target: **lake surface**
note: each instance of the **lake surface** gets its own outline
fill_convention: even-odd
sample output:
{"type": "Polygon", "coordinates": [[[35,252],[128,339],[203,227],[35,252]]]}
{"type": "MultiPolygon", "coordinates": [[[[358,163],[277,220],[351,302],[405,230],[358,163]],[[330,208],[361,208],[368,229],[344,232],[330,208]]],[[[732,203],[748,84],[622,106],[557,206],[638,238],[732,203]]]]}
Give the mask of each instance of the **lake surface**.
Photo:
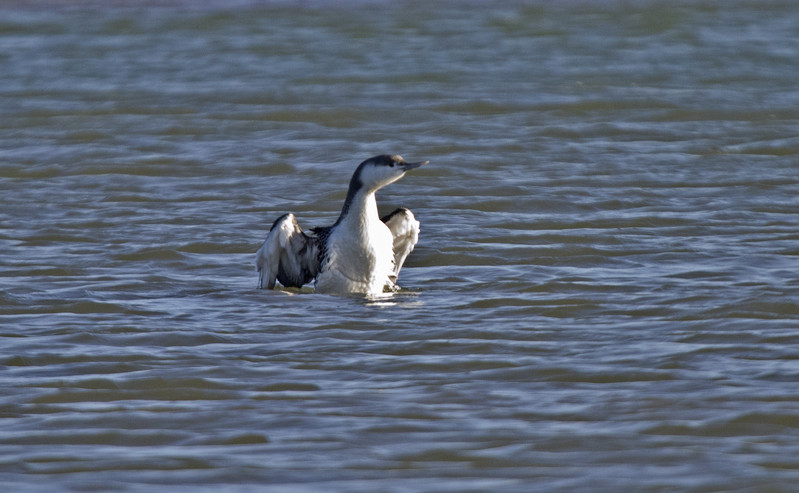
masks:
{"type": "Polygon", "coordinates": [[[154,2],[3,2],[0,13],[0,481],[11,492],[478,491],[794,491],[799,483],[799,11],[794,2],[751,1],[718,2],[282,2],[156,6],[154,2]],[[420,241],[399,277],[403,292],[380,301],[314,294],[311,286],[298,290],[257,291],[253,257],[275,217],[292,210],[306,227],[331,224],[338,215],[350,176],[360,161],[383,152],[431,162],[377,194],[382,213],[406,205],[422,223],[420,241]]]}

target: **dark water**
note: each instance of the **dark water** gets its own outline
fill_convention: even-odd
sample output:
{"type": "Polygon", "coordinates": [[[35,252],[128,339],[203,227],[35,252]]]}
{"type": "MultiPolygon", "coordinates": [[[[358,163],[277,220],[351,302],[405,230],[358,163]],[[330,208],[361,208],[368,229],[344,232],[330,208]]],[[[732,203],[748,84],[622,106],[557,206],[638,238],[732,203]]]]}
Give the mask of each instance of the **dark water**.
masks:
{"type": "Polygon", "coordinates": [[[7,2],[0,7],[0,481],[10,491],[581,491],[795,491],[799,480],[799,14],[794,2],[732,2],[347,3],[173,5],[7,2]],[[432,162],[378,194],[383,210],[407,205],[422,222],[422,235],[399,280],[406,291],[381,302],[297,292],[255,290],[254,253],[277,215],[293,210],[305,226],[329,224],[337,217],[351,172],[361,160],[384,151],[432,162]]]}

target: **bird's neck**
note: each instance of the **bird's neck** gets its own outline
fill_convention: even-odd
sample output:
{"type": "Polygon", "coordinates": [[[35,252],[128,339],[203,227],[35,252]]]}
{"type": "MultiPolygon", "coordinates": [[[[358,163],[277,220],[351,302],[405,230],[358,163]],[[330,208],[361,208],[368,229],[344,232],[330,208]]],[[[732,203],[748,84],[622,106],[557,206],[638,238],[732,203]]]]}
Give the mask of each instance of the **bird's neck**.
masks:
{"type": "Polygon", "coordinates": [[[375,221],[380,222],[376,201],[375,192],[362,189],[348,196],[339,218],[336,224],[345,226],[352,229],[366,230],[369,224],[375,221]]]}

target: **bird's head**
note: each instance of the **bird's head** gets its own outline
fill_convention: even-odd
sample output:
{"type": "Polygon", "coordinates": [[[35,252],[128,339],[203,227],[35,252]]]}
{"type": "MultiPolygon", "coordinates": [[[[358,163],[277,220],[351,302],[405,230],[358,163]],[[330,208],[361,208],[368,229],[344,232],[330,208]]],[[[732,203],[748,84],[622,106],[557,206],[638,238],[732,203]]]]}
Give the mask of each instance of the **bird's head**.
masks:
{"type": "Polygon", "coordinates": [[[369,191],[375,191],[398,180],[409,170],[419,167],[428,163],[428,161],[424,161],[408,163],[399,155],[379,155],[366,160],[359,165],[352,178],[351,186],[355,184],[369,191]]]}

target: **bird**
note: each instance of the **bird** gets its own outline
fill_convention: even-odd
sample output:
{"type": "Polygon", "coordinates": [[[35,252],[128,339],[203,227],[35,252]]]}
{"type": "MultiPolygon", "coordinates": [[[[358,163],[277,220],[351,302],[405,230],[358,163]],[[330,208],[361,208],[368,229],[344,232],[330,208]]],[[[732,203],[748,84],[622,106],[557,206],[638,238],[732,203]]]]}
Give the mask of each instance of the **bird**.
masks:
{"type": "Polygon", "coordinates": [[[397,280],[404,262],[418,241],[420,223],[409,209],[401,207],[382,217],[378,213],[376,198],[377,191],[403,177],[407,171],[423,166],[430,161],[407,162],[399,155],[382,154],[365,160],[356,169],[352,176],[340,215],[332,226],[316,227],[304,232],[293,213],[284,214],[274,221],[266,238],[256,254],[256,267],[259,275],[258,289],[274,289],[277,281],[283,286],[298,288],[314,280],[315,292],[338,295],[363,295],[371,297],[399,291],[397,280]]]}

